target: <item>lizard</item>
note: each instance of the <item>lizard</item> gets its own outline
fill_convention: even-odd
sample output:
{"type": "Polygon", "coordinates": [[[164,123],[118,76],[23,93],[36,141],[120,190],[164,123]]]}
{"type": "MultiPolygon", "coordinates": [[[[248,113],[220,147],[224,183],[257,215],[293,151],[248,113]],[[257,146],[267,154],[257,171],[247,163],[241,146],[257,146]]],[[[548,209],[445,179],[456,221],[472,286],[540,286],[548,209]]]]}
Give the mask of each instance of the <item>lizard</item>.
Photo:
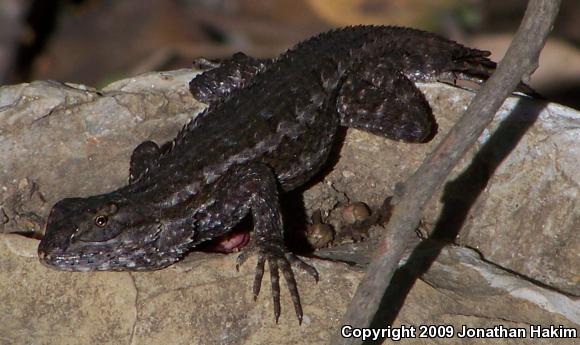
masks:
{"type": "MultiPolygon", "coordinates": [[[[66,198],[57,202],[51,209],[38,250],[39,259],[44,265],[58,270],[75,271],[111,270],[118,271],[134,271],[162,269],[176,262],[198,245],[226,235],[247,215],[252,215],[253,231],[250,242],[237,258],[236,269],[255,253],[257,261],[252,291],[255,300],[259,294],[266,261],[269,267],[275,320],[280,316],[280,271],[286,281],[298,320],[302,321],[303,313],[293,268],[305,271],[318,280],[317,270],[289,251],[284,244],[284,228],[280,210],[279,195],[303,185],[319,172],[326,162],[340,126],[355,128],[394,140],[420,144],[430,140],[437,128],[429,103],[414,83],[463,79],[483,83],[495,69],[496,63],[489,59],[489,52],[467,47],[432,33],[404,27],[362,25],[332,30],[304,41],[274,59],[258,59],[239,53],[195,77],[189,85],[192,96],[210,105],[200,114],[187,123],[174,139],[160,146],[151,141],[145,141],[136,147],[131,155],[128,184],[113,191],[88,197],[66,198]]],[[[519,88],[530,91],[522,82],[519,88]]]]}

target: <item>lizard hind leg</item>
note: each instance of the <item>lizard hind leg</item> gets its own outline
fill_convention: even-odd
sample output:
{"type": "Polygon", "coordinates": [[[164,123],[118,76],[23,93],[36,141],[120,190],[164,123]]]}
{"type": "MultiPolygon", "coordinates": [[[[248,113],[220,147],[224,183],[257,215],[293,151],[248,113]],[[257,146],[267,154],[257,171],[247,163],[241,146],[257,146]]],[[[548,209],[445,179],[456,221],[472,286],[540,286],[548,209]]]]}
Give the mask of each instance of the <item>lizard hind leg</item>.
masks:
{"type": "Polygon", "coordinates": [[[436,125],[431,108],[424,96],[411,80],[400,71],[379,59],[379,61],[358,63],[347,74],[341,86],[337,99],[337,109],[342,125],[363,130],[395,140],[410,142],[424,142],[429,140],[436,130],[436,125]]]}
{"type": "MultiPolygon", "coordinates": [[[[451,59],[441,68],[442,72],[437,76],[437,80],[448,83],[451,81],[454,86],[457,80],[462,80],[470,82],[480,86],[488,79],[489,79],[496,69],[497,63],[487,58],[492,54],[488,51],[483,51],[476,49],[459,46],[452,53],[451,59]]],[[[544,99],[544,97],[524,82],[520,82],[516,87],[514,92],[518,92],[531,98],[544,99]]]]}

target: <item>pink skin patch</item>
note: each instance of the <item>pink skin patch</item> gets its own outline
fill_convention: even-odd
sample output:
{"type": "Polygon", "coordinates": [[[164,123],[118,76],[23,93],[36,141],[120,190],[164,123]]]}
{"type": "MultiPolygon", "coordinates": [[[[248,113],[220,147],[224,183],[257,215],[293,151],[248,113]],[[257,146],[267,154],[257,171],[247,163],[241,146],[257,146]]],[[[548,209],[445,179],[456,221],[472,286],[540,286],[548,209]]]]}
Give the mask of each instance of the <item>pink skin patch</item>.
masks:
{"type": "Polygon", "coordinates": [[[242,248],[249,242],[250,238],[250,234],[248,231],[240,230],[234,230],[234,231],[213,240],[204,245],[200,250],[208,252],[228,253],[237,252],[242,248]]]}

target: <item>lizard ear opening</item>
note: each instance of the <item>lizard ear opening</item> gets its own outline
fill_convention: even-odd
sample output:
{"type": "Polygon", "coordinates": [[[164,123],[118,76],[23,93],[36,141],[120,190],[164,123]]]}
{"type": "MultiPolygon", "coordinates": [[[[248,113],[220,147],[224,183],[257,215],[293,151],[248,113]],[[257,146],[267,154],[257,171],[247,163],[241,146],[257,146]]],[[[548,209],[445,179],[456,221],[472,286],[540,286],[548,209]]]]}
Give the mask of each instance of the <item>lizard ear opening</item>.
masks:
{"type": "Polygon", "coordinates": [[[108,216],[113,215],[117,213],[119,208],[117,204],[113,203],[108,203],[98,210],[98,215],[97,217],[102,215],[103,216],[108,216]]]}

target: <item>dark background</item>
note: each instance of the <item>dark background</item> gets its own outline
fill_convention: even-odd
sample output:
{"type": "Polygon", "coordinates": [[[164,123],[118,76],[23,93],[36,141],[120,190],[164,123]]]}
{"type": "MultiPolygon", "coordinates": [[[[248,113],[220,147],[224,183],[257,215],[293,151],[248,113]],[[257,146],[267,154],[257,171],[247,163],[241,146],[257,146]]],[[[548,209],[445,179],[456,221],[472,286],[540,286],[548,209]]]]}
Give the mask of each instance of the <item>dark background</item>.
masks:
{"type": "MultiPolygon", "coordinates": [[[[303,39],[325,30],[346,25],[365,24],[403,25],[434,31],[471,46],[492,51],[495,60],[501,58],[525,10],[527,0],[206,0],[0,0],[0,85],[16,83],[39,79],[48,79],[85,84],[101,87],[112,81],[148,71],[188,68],[196,57],[224,58],[238,51],[261,57],[273,57],[303,39]]],[[[529,83],[550,99],[580,109],[580,0],[564,0],[554,31],[542,55],[539,69],[529,83]]]]}

